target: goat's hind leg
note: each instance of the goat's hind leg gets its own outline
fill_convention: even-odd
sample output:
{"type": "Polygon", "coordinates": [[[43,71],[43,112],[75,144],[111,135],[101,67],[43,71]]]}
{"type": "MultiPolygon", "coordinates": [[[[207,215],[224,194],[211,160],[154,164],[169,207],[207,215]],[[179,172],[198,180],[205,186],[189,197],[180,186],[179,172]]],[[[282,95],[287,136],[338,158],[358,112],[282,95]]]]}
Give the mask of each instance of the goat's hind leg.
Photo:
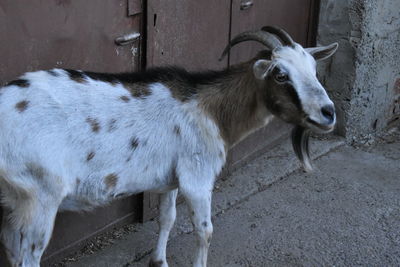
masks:
{"type": "Polygon", "coordinates": [[[1,238],[6,251],[7,255],[12,267],[36,267],[40,266],[40,259],[50,239],[52,233],[54,222],[58,207],[56,203],[60,203],[55,199],[50,199],[47,195],[45,199],[27,198],[29,199],[20,200],[16,209],[6,212],[9,214],[3,214],[1,238]],[[30,207],[28,209],[24,207],[30,207]]]}
{"type": "Polygon", "coordinates": [[[162,194],[160,198],[160,202],[159,229],[159,236],[156,249],[152,254],[150,262],[148,267],[167,267],[168,265],[166,259],[166,249],[169,235],[172,228],[174,224],[176,216],[176,201],[178,189],[176,189],[163,194],[162,194]]]}
{"type": "Polygon", "coordinates": [[[57,207],[37,207],[33,213],[30,220],[24,222],[20,225],[12,223],[21,215],[13,212],[8,216],[3,219],[2,232],[1,237],[10,261],[11,266],[35,267],[40,266],[40,259],[50,239],[52,233],[57,207]]]}

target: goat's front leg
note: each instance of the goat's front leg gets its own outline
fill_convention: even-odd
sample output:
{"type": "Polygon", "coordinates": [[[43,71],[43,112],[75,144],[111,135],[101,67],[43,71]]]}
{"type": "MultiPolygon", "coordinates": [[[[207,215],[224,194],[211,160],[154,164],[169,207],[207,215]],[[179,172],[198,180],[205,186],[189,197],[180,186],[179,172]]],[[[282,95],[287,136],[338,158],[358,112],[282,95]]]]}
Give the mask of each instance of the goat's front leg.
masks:
{"type": "Polygon", "coordinates": [[[213,228],[211,220],[211,205],[212,185],[201,184],[194,184],[193,183],[181,184],[180,188],[188,204],[191,214],[191,219],[195,232],[197,236],[197,248],[196,255],[194,261],[193,266],[198,267],[205,267],[207,264],[207,258],[208,250],[212,236],[213,228]]]}
{"type": "Polygon", "coordinates": [[[159,229],[159,236],[156,249],[152,254],[150,262],[148,267],[168,267],[166,259],[166,250],[169,234],[172,228],[175,221],[176,215],[176,200],[178,189],[176,189],[163,194],[162,194],[160,198],[160,202],[159,229]]]}

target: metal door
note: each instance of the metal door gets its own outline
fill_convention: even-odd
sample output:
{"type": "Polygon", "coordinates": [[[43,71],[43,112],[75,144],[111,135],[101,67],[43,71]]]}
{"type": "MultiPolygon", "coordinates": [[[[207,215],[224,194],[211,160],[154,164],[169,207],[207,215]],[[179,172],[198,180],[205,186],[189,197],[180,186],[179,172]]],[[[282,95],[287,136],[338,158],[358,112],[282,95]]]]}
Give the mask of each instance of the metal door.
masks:
{"type": "Polygon", "coordinates": [[[21,0],[17,1],[11,0],[0,0],[0,31],[1,35],[0,48],[0,83],[10,80],[27,71],[52,68],[56,67],[63,68],[72,68],[96,71],[111,72],[131,71],[137,69],[139,65],[139,42],[125,47],[115,46],[114,39],[125,34],[135,31],[141,31],[141,16],[134,16],[128,17],[128,0],[103,1],[89,0],[21,0]]]}
{"type": "MultiPolygon", "coordinates": [[[[113,41],[117,38],[133,32],[142,32],[141,0],[117,0],[109,1],[87,0],[0,0],[0,84],[16,78],[24,72],[52,68],[69,68],[103,72],[118,72],[138,70],[141,66],[140,53],[141,39],[123,46],[119,46],[113,41]]],[[[137,221],[141,214],[141,196],[135,196],[114,202],[110,206],[97,209],[93,212],[81,214],[67,212],[58,214],[52,239],[45,253],[43,260],[48,263],[55,260],[66,253],[70,247],[78,245],[88,238],[108,227],[120,223],[137,221]]],[[[4,266],[4,257],[0,257],[0,266],[4,266]]]]}
{"type": "MultiPolygon", "coordinates": [[[[318,1],[314,0],[278,0],[232,0],[232,12],[231,39],[237,34],[247,30],[259,30],[262,26],[269,25],[277,25],[285,29],[292,37],[295,41],[303,45],[311,45],[315,37],[316,18],[318,14],[318,1]]],[[[232,49],[230,55],[230,64],[235,64],[247,60],[256,55],[257,51],[263,48],[260,44],[243,43],[232,49]]]]}
{"type": "Polygon", "coordinates": [[[178,65],[186,68],[190,70],[209,69],[211,68],[216,69],[226,67],[228,63],[226,59],[221,62],[217,61],[229,39],[230,8],[230,0],[177,1],[169,0],[148,0],[147,39],[147,67],[165,65],[178,65]]]}

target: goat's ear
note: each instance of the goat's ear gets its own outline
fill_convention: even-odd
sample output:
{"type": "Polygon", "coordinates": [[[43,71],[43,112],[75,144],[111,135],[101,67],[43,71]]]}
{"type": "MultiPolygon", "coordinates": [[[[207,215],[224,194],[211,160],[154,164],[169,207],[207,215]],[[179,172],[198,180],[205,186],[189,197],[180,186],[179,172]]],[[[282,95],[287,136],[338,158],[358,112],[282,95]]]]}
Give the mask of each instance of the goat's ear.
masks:
{"type": "Polygon", "coordinates": [[[271,61],[260,59],[255,62],[253,66],[253,71],[256,78],[260,80],[264,80],[267,75],[271,65],[271,61]]]}
{"type": "Polygon", "coordinates": [[[338,43],[335,42],[327,46],[317,47],[309,48],[305,48],[305,50],[313,56],[315,60],[323,60],[328,58],[333,55],[336,51],[338,47],[338,43]]]}

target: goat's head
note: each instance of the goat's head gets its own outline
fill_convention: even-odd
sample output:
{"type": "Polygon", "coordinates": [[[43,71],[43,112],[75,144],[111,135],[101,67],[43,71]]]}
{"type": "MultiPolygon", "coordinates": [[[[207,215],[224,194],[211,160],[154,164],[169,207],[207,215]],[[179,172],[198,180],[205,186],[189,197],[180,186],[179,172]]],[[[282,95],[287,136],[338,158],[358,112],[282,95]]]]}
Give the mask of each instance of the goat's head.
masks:
{"type": "Polygon", "coordinates": [[[235,37],[230,43],[224,51],[223,56],[227,53],[232,46],[243,41],[257,41],[268,47],[268,52],[261,52],[253,64],[253,73],[255,78],[260,82],[265,103],[268,110],[275,115],[285,121],[296,125],[292,135],[293,145],[297,155],[303,163],[306,169],[311,169],[308,154],[308,129],[317,132],[321,132],[325,133],[333,130],[336,122],[336,118],[334,105],[328,96],[325,90],[316,77],[316,60],[321,60],[329,57],[334,54],[338,47],[337,43],[322,47],[304,48],[299,44],[294,42],[290,36],[284,31],[276,27],[266,26],[261,31],[253,32],[245,32],[235,37]],[[262,56],[267,54],[268,57],[262,56]]]}

